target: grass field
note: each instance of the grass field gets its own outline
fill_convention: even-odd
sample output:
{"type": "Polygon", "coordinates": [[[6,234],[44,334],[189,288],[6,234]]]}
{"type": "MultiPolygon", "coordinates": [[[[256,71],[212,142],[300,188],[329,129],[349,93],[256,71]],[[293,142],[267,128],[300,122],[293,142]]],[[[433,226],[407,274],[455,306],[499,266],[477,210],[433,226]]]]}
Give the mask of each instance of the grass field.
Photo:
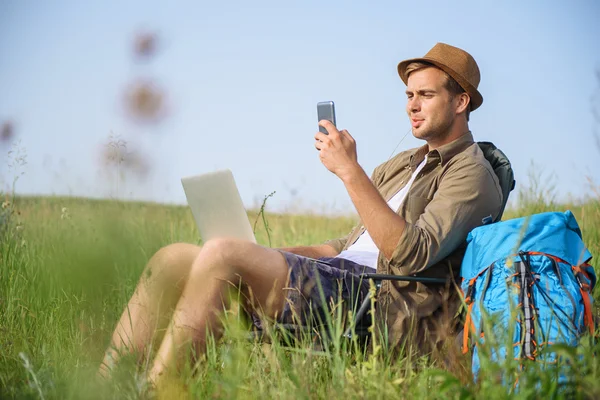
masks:
{"type": "MultiPolygon", "coordinates": [[[[123,360],[110,383],[97,382],[95,373],[116,322],[133,289],[148,258],[162,246],[176,241],[197,242],[198,238],[191,214],[187,207],[79,199],[77,198],[16,198],[13,204],[3,206],[0,224],[0,398],[144,398],[143,376],[146,365],[136,366],[133,359],[123,360]]],[[[467,358],[454,356],[446,367],[436,360],[405,358],[391,360],[389,353],[364,354],[339,339],[317,351],[307,340],[306,346],[286,347],[279,344],[261,344],[246,340],[244,327],[232,317],[222,345],[211,348],[195,374],[188,368],[158,395],[164,398],[346,398],[504,398],[512,396],[527,398],[559,398],[569,393],[557,387],[554,370],[541,371],[536,364],[521,372],[518,392],[494,378],[499,370],[507,376],[516,375],[519,365],[511,360],[500,366],[490,366],[476,385],[469,376],[467,358]]],[[[305,215],[267,215],[270,239],[261,218],[257,225],[257,239],[262,244],[278,247],[318,243],[347,233],[354,223],[352,218],[329,218],[305,215]]],[[[574,392],[584,398],[600,397],[600,364],[594,354],[599,349],[587,340],[578,349],[561,348],[574,392]]],[[[582,229],[584,238],[593,255],[600,256],[600,202],[591,201],[582,206],[553,205],[534,199],[505,214],[507,218],[543,211],[572,209],[582,229]]],[[[251,222],[256,219],[257,213],[250,213],[251,222]]]]}

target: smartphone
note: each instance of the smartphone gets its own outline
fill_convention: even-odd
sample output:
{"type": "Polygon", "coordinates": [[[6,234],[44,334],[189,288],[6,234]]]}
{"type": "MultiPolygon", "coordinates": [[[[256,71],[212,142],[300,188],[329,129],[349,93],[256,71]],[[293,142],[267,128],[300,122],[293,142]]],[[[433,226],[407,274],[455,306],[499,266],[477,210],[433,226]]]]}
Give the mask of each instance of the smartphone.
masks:
{"type": "MultiPolygon", "coordinates": [[[[336,125],[334,101],[327,101],[325,102],[318,102],[317,107],[318,121],[325,120],[332,122],[334,126],[336,125]]],[[[323,127],[319,125],[319,131],[325,134],[328,134],[327,130],[323,127]]]]}

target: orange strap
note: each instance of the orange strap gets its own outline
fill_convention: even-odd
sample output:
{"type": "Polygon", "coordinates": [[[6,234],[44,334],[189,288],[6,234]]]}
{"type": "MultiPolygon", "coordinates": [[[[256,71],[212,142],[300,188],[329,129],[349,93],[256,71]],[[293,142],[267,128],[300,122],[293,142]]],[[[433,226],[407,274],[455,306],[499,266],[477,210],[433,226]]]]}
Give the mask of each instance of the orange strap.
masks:
{"type": "MultiPolygon", "coordinates": [[[[472,294],[471,290],[474,289],[474,286],[478,278],[484,274],[489,268],[489,266],[478,273],[476,276],[469,280],[469,285],[467,290],[467,294],[463,293],[463,298],[466,294],[465,302],[469,304],[463,330],[463,348],[462,353],[465,354],[468,352],[468,348],[469,330],[470,328],[475,334],[475,327],[471,317],[472,310],[474,303],[474,299],[471,298],[472,294]]],[[[462,292],[462,286],[461,289],[462,292]]]]}
{"type": "MultiPolygon", "coordinates": [[[[593,317],[592,313],[591,300],[590,286],[586,281],[585,283],[581,281],[578,276],[580,274],[584,276],[588,281],[592,281],[591,280],[587,272],[579,266],[573,266],[572,268],[578,281],[580,285],[580,290],[581,294],[584,304],[584,322],[588,327],[593,336],[595,332],[595,329],[593,317]]],[[[590,264],[583,264],[584,267],[590,264]]]]}
{"type": "Polygon", "coordinates": [[[469,330],[472,328],[474,332],[474,327],[472,321],[471,315],[474,302],[471,302],[468,308],[464,326],[463,331],[463,346],[462,353],[465,354],[469,351],[468,346],[469,330]]]}
{"type": "Polygon", "coordinates": [[[566,264],[570,264],[558,257],[545,253],[541,252],[529,251],[527,253],[531,255],[539,255],[546,256],[560,263],[566,264]]]}
{"type": "Polygon", "coordinates": [[[590,330],[590,334],[594,335],[594,325],[592,312],[591,307],[591,297],[590,292],[583,289],[580,290],[584,304],[584,321],[590,330]]]}
{"type": "Polygon", "coordinates": [[[474,301],[471,297],[471,289],[473,289],[476,282],[478,278],[482,276],[487,270],[488,272],[489,266],[478,273],[476,276],[469,280],[469,285],[467,289],[467,293],[465,294],[462,289],[462,286],[461,288],[461,292],[463,292],[463,296],[466,303],[467,302],[468,303],[474,301]]]}

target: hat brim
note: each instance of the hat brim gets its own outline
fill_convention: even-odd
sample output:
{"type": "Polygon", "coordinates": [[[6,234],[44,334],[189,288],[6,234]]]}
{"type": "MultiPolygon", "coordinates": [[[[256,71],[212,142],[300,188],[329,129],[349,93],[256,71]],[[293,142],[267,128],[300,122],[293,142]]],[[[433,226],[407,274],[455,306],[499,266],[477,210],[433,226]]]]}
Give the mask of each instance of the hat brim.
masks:
{"type": "Polygon", "coordinates": [[[473,111],[483,104],[483,97],[479,91],[459,74],[446,65],[434,59],[424,57],[422,58],[417,58],[405,60],[400,62],[397,67],[399,76],[406,85],[408,85],[408,77],[406,73],[406,68],[410,63],[417,62],[423,62],[435,65],[437,67],[445,72],[458,82],[457,83],[470,95],[471,111],[473,111]]]}

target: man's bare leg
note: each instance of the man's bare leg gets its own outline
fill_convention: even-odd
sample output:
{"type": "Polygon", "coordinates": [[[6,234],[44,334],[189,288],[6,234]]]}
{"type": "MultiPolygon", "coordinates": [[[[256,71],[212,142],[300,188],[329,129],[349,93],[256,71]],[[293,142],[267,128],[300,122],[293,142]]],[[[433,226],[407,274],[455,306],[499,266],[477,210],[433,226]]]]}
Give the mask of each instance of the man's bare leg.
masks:
{"type": "Polygon", "coordinates": [[[207,328],[218,338],[220,334],[219,312],[227,300],[227,292],[234,286],[242,286],[244,292],[250,294],[252,305],[263,310],[267,316],[273,317],[283,309],[285,299],[284,291],[288,278],[288,268],[286,260],[280,252],[245,241],[230,239],[220,239],[207,242],[192,265],[187,284],[178,303],[171,322],[159,349],[149,379],[159,385],[159,378],[168,369],[176,370],[182,360],[182,350],[193,344],[199,353],[205,351],[207,328]]]}
{"type": "Polygon", "coordinates": [[[164,247],[155,253],[148,263],[133,295],[123,313],[115,329],[111,342],[100,367],[99,374],[106,377],[110,373],[110,368],[123,354],[138,351],[143,353],[152,340],[155,334],[165,328],[170,321],[171,313],[180,297],[188,278],[191,267],[201,250],[200,246],[183,243],[176,243],[164,247]]]}

